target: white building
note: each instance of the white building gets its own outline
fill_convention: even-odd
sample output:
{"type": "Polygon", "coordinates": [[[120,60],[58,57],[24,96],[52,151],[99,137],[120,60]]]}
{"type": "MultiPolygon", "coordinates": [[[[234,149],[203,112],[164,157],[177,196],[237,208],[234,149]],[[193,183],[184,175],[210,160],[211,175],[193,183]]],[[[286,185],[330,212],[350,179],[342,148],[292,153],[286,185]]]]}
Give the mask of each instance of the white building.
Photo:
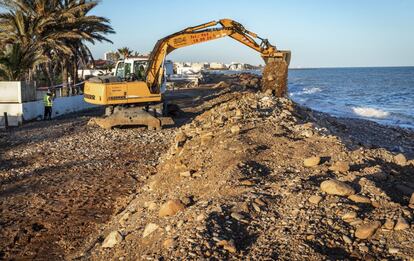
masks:
{"type": "Polygon", "coordinates": [[[223,63],[211,62],[209,68],[212,70],[226,70],[227,68],[225,64],[223,63]]]}
{"type": "Polygon", "coordinates": [[[115,52],[107,52],[105,53],[104,54],[104,60],[108,61],[112,61],[115,62],[119,59],[119,55],[115,52]]]}

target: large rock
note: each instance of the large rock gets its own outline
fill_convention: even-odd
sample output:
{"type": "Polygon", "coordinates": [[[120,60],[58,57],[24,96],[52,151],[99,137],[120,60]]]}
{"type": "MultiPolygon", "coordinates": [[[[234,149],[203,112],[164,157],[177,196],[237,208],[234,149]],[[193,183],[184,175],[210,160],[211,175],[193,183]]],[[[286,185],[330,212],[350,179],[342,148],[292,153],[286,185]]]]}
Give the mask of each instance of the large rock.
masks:
{"type": "Polygon", "coordinates": [[[412,209],[414,209],[414,193],[412,193],[409,203],[409,207],[412,209]]]}
{"type": "Polygon", "coordinates": [[[394,230],[404,230],[410,228],[410,226],[408,222],[402,217],[400,217],[397,222],[394,228],[394,230]]]}
{"type": "Polygon", "coordinates": [[[306,158],[303,163],[305,167],[312,167],[316,166],[320,164],[321,158],[319,157],[309,157],[311,158],[306,158]]]}
{"type": "Polygon", "coordinates": [[[399,165],[404,166],[407,164],[407,160],[405,156],[404,155],[400,153],[401,154],[399,154],[395,156],[394,157],[394,162],[399,165]]]}
{"type": "Polygon", "coordinates": [[[105,239],[102,245],[103,248],[111,248],[115,246],[116,244],[120,243],[123,239],[122,235],[117,231],[112,231],[105,239]]]}
{"type": "Polygon", "coordinates": [[[358,227],[355,232],[355,237],[359,238],[360,239],[366,239],[372,236],[381,225],[381,223],[377,221],[373,222],[369,222],[371,223],[364,224],[358,227]]]}
{"type": "Polygon", "coordinates": [[[308,201],[313,204],[318,205],[323,198],[321,196],[317,195],[312,195],[314,196],[309,197],[308,201]]]}
{"type": "Polygon", "coordinates": [[[160,207],[159,214],[160,217],[171,216],[172,216],[181,211],[185,208],[184,204],[179,200],[170,200],[168,201],[160,207]]]}
{"type": "Polygon", "coordinates": [[[159,226],[158,225],[153,223],[148,223],[150,224],[147,224],[143,232],[143,238],[144,238],[151,234],[159,228],[159,226]]]}
{"type": "Polygon", "coordinates": [[[345,221],[349,223],[350,222],[356,219],[357,217],[357,213],[355,211],[351,211],[349,212],[348,212],[342,215],[341,218],[345,221]]]}
{"type": "Polygon", "coordinates": [[[371,204],[371,200],[367,197],[359,195],[352,195],[348,197],[348,198],[354,202],[359,203],[364,203],[371,204]]]}
{"type": "Polygon", "coordinates": [[[336,180],[330,179],[332,180],[328,180],[321,183],[320,188],[323,192],[327,192],[326,193],[331,195],[348,196],[355,194],[355,190],[350,186],[343,182],[336,180]]]}
{"type": "Polygon", "coordinates": [[[339,162],[335,162],[329,169],[332,171],[337,172],[344,173],[348,171],[349,171],[350,167],[349,163],[348,162],[344,162],[340,161],[339,162]]]}

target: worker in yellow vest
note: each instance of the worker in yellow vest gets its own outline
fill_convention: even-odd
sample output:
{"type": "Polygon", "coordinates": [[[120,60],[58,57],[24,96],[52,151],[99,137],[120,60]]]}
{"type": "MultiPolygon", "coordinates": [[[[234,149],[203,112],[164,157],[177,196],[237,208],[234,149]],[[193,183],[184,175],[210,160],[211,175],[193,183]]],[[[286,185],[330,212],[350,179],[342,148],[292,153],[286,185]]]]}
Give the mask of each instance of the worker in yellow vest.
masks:
{"type": "Polygon", "coordinates": [[[51,120],[52,113],[53,99],[53,95],[51,91],[49,89],[46,94],[45,94],[43,99],[44,105],[44,120],[51,120]]]}

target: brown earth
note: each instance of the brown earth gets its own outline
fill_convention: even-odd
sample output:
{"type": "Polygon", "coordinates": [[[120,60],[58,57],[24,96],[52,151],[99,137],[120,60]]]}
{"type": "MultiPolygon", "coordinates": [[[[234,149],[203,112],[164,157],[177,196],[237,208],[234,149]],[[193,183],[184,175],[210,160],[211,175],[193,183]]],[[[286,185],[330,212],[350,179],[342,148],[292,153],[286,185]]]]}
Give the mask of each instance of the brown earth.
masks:
{"type": "Polygon", "coordinates": [[[257,93],[259,78],[243,74],[210,87],[176,91],[172,97],[184,112],[176,119],[177,127],[152,133],[142,129],[123,129],[105,130],[85,125],[91,115],[61,119],[50,122],[30,123],[21,128],[0,133],[1,154],[0,185],[2,230],[0,247],[2,258],[123,260],[234,259],[282,260],[387,259],[409,260],[414,258],[413,244],[412,211],[408,206],[414,187],[413,172],[414,133],[359,120],[339,119],[301,107],[284,98],[275,98],[267,93],[257,93]],[[319,186],[325,180],[336,180],[357,195],[347,197],[324,192],[319,186]],[[167,201],[174,202],[173,216],[160,215],[159,210],[167,201]],[[305,158],[317,158],[316,163],[304,166],[305,158]],[[394,156],[402,150],[407,158],[394,156]],[[368,239],[359,239],[358,235],[368,235],[368,239]]]}

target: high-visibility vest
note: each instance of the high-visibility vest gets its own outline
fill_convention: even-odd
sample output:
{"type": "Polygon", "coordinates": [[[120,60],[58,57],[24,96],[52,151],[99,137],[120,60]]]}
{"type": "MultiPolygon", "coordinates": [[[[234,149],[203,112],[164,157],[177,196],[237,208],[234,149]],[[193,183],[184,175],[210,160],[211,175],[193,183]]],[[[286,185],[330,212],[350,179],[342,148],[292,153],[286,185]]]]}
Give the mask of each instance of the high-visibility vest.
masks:
{"type": "Polygon", "coordinates": [[[46,94],[45,95],[43,101],[44,102],[44,106],[47,107],[52,107],[52,96],[50,96],[46,94]]]}

